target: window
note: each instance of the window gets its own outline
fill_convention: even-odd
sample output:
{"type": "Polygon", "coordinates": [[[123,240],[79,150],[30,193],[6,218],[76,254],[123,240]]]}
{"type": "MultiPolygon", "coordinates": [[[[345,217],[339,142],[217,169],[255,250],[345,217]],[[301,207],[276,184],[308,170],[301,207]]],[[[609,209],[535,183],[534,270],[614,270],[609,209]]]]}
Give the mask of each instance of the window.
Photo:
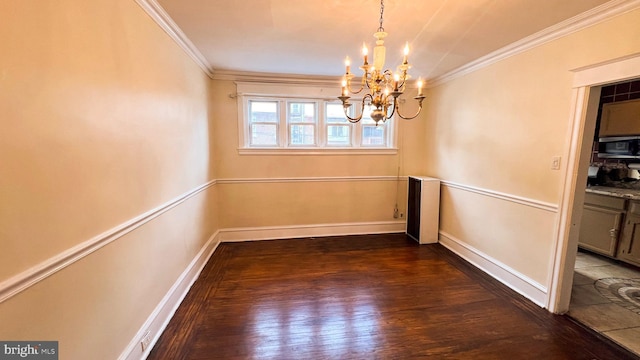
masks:
{"type": "Polygon", "coordinates": [[[317,121],[316,104],[312,102],[301,103],[297,102],[290,102],[287,116],[289,131],[289,144],[295,146],[314,146],[316,143],[316,125],[317,121]]]}
{"type": "Polygon", "coordinates": [[[351,146],[351,132],[352,124],[347,119],[344,112],[343,107],[340,103],[327,103],[326,107],[327,145],[330,146],[351,146]]]}
{"type": "Polygon", "coordinates": [[[386,137],[385,130],[386,130],[384,126],[376,126],[375,121],[373,121],[369,115],[371,112],[371,108],[366,108],[363,117],[361,121],[362,125],[362,130],[361,145],[371,147],[382,147],[386,145],[386,137]]]}
{"type": "Polygon", "coordinates": [[[249,112],[250,130],[251,138],[250,142],[251,146],[274,146],[278,144],[278,102],[274,101],[249,101],[249,112]]]}
{"type": "MultiPolygon", "coordinates": [[[[395,153],[394,123],[393,118],[377,125],[369,116],[370,109],[366,109],[361,121],[357,123],[348,122],[341,102],[333,96],[327,97],[327,94],[339,94],[340,88],[331,89],[308,86],[286,86],[268,84],[238,83],[238,109],[239,147],[240,153],[252,154],[269,153],[348,153],[358,150],[364,153],[375,153],[388,154],[395,153]]],[[[360,100],[352,99],[353,105],[348,116],[356,116],[353,108],[361,104],[360,100]]]]}

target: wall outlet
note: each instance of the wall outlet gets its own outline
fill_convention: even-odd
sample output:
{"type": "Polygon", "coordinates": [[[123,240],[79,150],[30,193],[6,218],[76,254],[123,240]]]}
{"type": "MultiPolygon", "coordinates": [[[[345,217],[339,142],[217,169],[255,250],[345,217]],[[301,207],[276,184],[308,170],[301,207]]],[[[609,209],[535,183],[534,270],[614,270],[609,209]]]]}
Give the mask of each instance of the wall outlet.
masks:
{"type": "Polygon", "coordinates": [[[400,218],[404,218],[404,213],[400,213],[400,218]]]}
{"type": "Polygon", "coordinates": [[[150,344],[151,340],[150,332],[148,329],[143,335],[141,341],[141,347],[143,352],[146,351],[150,344]]]}

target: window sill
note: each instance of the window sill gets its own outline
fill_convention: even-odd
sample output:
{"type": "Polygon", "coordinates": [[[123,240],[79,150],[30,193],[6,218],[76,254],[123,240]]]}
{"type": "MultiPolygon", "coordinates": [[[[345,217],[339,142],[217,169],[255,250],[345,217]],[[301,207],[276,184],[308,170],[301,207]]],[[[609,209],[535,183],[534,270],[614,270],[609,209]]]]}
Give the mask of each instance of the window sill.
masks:
{"type": "Polygon", "coordinates": [[[399,149],[395,148],[364,148],[359,148],[242,148],[238,149],[239,155],[396,155],[399,149]]]}

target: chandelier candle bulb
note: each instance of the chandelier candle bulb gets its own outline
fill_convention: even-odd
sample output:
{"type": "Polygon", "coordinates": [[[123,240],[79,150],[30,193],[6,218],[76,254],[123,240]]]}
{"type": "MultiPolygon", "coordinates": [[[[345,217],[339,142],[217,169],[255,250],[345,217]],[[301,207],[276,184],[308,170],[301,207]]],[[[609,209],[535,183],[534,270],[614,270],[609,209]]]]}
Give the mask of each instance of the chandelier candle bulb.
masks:
{"type": "Polygon", "coordinates": [[[409,48],[408,42],[406,42],[403,53],[404,53],[404,57],[403,62],[404,65],[408,64],[408,60],[409,48]]]}
{"type": "Polygon", "coordinates": [[[384,0],[380,0],[380,25],[374,35],[376,42],[373,51],[373,60],[370,66],[368,62],[368,49],[365,42],[362,46],[362,51],[364,63],[360,68],[363,72],[360,88],[355,90],[351,89],[350,82],[354,75],[350,73],[350,58],[345,59],[346,72],[342,82],[342,94],[338,97],[341,101],[344,109],[344,115],[349,122],[356,123],[362,119],[367,109],[371,109],[369,116],[377,126],[381,120],[383,122],[396,116],[408,120],[416,118],[422,110],[422,105],[425,98],[422,94],[423,81],[420,77],[417,83],[418,95],[414,98],[417,102],[418,108],[414,115],[402,114],[400,107],[404,102],[399,98],[406,88],[406,82],[410,77],[407,70],[412,67],[408,62],[409,45],[406,41],[403,51],[403,60],[395,73],[388,69],[384,70],[386,50],[383,39],[388,35],[385,31],[383,25],[384,0]],[[349,93],[358,94],[367,89],[358,100],[359,105],[354,114],[348,110],[351,106],[349,93]]]}
{"type": "Polygon", "coordinates": [[[364,57],[364,65],[367,65],[368,63],[368,49],[366,45],[363,42],[362,53],[364,57]]]}

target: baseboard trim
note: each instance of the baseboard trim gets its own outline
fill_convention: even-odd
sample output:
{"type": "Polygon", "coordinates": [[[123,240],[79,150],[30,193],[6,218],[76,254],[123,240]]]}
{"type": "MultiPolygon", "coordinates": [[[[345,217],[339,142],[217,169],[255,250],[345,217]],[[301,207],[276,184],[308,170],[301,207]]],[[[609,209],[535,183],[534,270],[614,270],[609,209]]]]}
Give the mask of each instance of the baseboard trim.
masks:
{"type": "Polygon", "coordinates": [[[208,240],[195,257],[176,281],[153,311],[121,354],[118,360],[135,360],[146,359],[152,349],[169,322],[205,266],[217,248],[220,242],[218,238],[220,231],[216,231],[208,240]],[[145,351],[142,352],[141,341],[148,330],[152,339],[145,351]]]}
{"type": "Polygon", "coordinates": [[[444,231],[439,231],[439,242],[444,246],[468,262],[491,276],[502,283],[530,300],[542,308],[546,307],[548,292],[547,288],[506,265],[469,245],[452,235],[444,231]]]}
{"type": "MultiPolygon", "coordinates": [[[[138,360],[146,358],[173,316],[202,270],[221,242],[258,241],[262,240],[330,236],[393,233],[404,232],[407,224],[403,221],[372,222],[324,224],[221,229],[211,236],[207,242],[189,265],[169,290],[121,354],[118,360],[138,360]],[[147,349],[143,352],[140,343],[146,331],[150,331],[151,341],[147,349]]],[[[444,231],[439,231],[439,242],[444,246],[468,262],[543,308],[547,297],[547,289],[543,286],[513,269],[470,246],[444,231]]]]}
{"type": "Polygon", "coordinates": [[[232,242],[276,239],[330,236],[394,233],[403,232],[406,230],[406,221],[397,221],[367,222],[353,223],[320,224],[308,225],[276,226],[263,227],[229,228],[220,230],[220,242],[232,242]]]}
{"type": "Polygon", "coordinates": [[[211,236],[207,242],[180,276],[147,319],[121,354],[118,360],[135,360],[146,359],[152,349],[190,289],[199,276],[202,270],[221,242],[257,241],[262,240],[293,238],[305,238],[309,237],[391,233],[404,232],[406,227],[405,221],[387,221],[381,222],[348,223],[303,225],[221,229],[211,236]],[[141,341],[148,330],[152,339],[146,350],[142,352],[141,341]]]}
{"type": "Polygon", "coordinates": [[[0,304],[10,298],[25,290],[59,271],[67,267],[136,229],[182,203],[188,199],[216,184],[216,180],[211,180],[165,203],[134,218],[88,240],[64,251],[32,267],[1,282],[0,283],[0,304]]]}

